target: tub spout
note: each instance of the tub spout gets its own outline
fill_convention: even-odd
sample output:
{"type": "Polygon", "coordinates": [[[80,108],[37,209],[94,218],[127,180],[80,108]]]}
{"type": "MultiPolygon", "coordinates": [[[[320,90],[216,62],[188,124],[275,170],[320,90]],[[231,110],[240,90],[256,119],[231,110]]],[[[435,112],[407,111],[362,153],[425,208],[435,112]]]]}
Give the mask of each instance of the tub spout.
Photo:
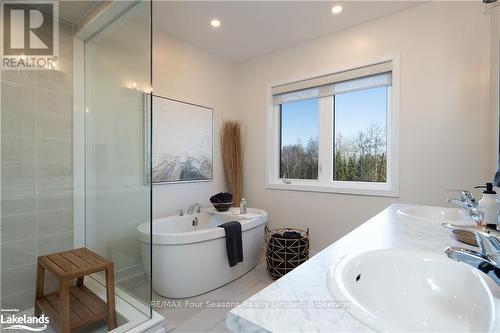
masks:
{"type": "Polygon", "coordinates": [[[187,214],[188,212],[188,215],[193,215],[194,211],[196,210],[197,213],[201,213],[201,209],[203,208],[203,205],[199,203],[196,203],[192,205],[188,208],[187,214]]]}

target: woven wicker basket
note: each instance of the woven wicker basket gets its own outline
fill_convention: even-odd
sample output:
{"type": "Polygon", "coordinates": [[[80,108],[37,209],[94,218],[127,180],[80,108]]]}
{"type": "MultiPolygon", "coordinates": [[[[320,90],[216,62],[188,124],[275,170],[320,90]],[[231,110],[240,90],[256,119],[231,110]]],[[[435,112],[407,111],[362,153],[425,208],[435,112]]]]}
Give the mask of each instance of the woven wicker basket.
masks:
{"type": "Polygon", "coordinates": [[[286,228],[268,229],[266,226],[265,231],[266,260],[268,275],[274,280],[278,279],[309,259],[309,229],[305,230],[294,228],[286,228]],[[289,239],[281,237],[277,237],[276,234],[281,234],[286,231],[293,231],[299,233],[302,237],[295,239],[289,239]]]}

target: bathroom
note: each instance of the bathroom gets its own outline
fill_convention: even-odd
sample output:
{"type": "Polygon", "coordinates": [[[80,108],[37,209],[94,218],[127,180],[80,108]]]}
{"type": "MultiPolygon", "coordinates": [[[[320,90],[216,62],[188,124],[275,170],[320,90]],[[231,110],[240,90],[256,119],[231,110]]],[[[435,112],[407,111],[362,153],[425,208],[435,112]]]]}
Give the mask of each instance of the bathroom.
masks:
{"type": "Polygon", "coordinates": [[[498,183],[494,181],[499,159],[500,7],[496,1],[148,1],[2,1],[1,137],[0,284],[2,331],[87,332],[441,332],[500,332],[500,234],[493,231],[498,220],[498,183]],[[297,256],[284,268],[275,262],[284,258],[269,244],[283,246],[297,256]],[[52,53],[40,52],[44,43],[52,53]],[[493,188],[476,188],[493,182],[493,188]]]}

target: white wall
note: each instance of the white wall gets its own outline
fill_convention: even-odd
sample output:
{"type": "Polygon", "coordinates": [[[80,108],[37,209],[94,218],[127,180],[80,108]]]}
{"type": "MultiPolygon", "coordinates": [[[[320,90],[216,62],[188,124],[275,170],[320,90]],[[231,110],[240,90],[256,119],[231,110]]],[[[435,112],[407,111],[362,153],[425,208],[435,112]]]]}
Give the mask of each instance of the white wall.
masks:
{"type": "MultiPolygon", "coordinates": [[[[154,185],[153,200],[154,217],[160,217],[175,214],[178,209],[186,209],[192,204],[197,202],[208,205],[210,196],[225,189],[225,181],[221,157],[219,138],[219,130],[223,120],[234,118],[236,114],[234,97],[235,91],[235,70],[233,64],[227,61],[175,39],[162,31],[154,30],[153,64],[153,85],[155,94],[162,96],[205,106],[213,108],[214,120],[214,140],[213,181],[205,182],[154,185]]],[[[153,20],[162,20],[155,16],[153,20]]]]}
{"type": "Polygon", "coordinates": [[[266,209],[269,213],[271,226],[288,226],[311,227],[312,249],[319,250],[335,241],[395,201],[431,205],[446,205],[445,199],[454,195],[444,190],[450,188],[470,188],[491,178],[491,158],[490,113],[489,109],[490,17],[484,15],[481,3],[429,3],[349,29],[252,60],[237,67],[236,113],[245,123],[248,129],[245,153],[244,194],[250,206],[266,209]],[[400,198],[390,198],[273,190],[265,189],[266,115],[266,86],[270,83],[318,73],[337,68],[367,64],[386,55],[400,55],[400,198]]]}
{"type": "MultiPolygon", "coordinates": [[[[490,112],[491,119],[490,123],[491,139],[491,145],[497,153],[499,150],[499,93],[500,86],[499,77],[500,49],[500,7],[495,7],[491,12],[491,34],[490,67],[491,68],[490,75],[490,104],[491,114],[490,112]]],[[[492,174],[496,171],[498,166],[498,156],[492,154],[491,159],[492,174]]]]}

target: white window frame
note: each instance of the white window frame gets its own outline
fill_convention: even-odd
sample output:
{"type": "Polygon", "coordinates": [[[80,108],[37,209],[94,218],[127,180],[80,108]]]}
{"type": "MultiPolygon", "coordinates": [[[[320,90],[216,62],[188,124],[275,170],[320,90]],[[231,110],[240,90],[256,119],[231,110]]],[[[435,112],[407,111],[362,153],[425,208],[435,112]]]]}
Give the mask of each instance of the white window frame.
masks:
{"type": "Polygon", "coordinates": [[[305,77],[285,80],[268,84],[267,89],[267,107],[266,173],[266,189],[336,193],[358,195],[393,197],[399,197],[399,86],[399,56],[391,56],[365,63],[333,69],[326,72],[309,75],[305,77]],[[334,130],[332,106],[333,98],[320,98],[319,115],[319,136],[320,142],[318,154],[319,167],[318,174],[318,179],[311,180],[303,179],[280,179],[280,138],[281,134],[280,113],[280,106],[274,104],[274,98],[271,92],[273,87],[331,74],[382,63],[392,61],[392,85],[388,89],[387,118],[387,182],[382,183],[349,181],[333,181],[333,160],[334,130]],[[324,132],[328,133],[328,142],[321,140],[324,132]]]}

